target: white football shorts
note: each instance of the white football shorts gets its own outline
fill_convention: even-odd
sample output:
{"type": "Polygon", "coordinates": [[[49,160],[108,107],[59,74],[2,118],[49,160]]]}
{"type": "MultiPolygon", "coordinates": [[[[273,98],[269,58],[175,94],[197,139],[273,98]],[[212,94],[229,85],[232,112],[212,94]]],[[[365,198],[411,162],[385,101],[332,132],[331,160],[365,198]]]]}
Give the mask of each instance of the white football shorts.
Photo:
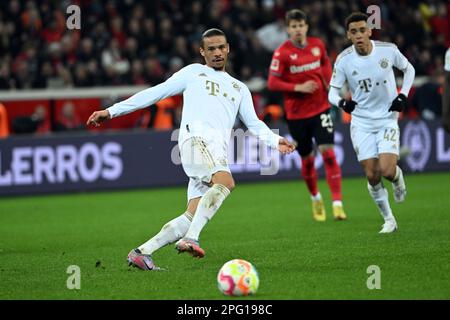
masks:
{"type": "Polygon", "coordinates": [[[194,136],[183,142],[180,148],[180,154],[182,166],[189,179],[187,194],[188,201],[194,198],[203,196],[208,189],[213,174],[220,171],[225,171],[231,173],[228,164],[227,146],[223,141],[222,143],[218,142],[208,141],[201,137],[194,136]]]}
{"type": "Polygon", "coordinates": [[[350,130],[352,143],[358,159],[358,161],[361,161],[373,158],[378,158],[380,153],[390,153],[399,155],[400,135],[400,131],[397,123],[391,123],[387,124],[378,130],[370,130],[361,128],[352,124],[351,123],[350,130]]]}

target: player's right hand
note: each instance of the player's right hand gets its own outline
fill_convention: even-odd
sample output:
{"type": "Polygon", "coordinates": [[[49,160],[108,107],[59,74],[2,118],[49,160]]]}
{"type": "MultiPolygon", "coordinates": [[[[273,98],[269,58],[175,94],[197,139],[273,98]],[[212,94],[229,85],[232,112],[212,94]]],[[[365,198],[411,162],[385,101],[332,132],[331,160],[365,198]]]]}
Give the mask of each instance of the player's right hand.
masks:
{"type": "Polygon", "coordinates": [[[346,112],[346,113],[351,114],[355,108],[357,104],[358,103],[352,100],[341,99],[339,102],[338,106],[346,112]]]}
{"type": "Polygon", "coordinates": [[[294,91],[304,93],[308,93],[310,94],[315,92],[319,87],[319,85],[313,80],[309,80],[305,82],[300,84],[296,84],[294,88],[294,91]]]}
{"type": "Polygon", "coordinates": [[[106,110],[102,110],[100,111],[96,111],[92,113],[87,122],[86,125],[94,125],[95,127],[99,127],[101,123],[109,119],[110,119],[110,115],[108,111],[106,110]]]}
{"type": "Polygon", "coordinates": [[[283,154],[287,154],[292,153],[295,149],[296,148],[295,144],[294,144],[290,142],[285,138],[281,138],[279,141],[278,147],[278,151],[283,154]]]}

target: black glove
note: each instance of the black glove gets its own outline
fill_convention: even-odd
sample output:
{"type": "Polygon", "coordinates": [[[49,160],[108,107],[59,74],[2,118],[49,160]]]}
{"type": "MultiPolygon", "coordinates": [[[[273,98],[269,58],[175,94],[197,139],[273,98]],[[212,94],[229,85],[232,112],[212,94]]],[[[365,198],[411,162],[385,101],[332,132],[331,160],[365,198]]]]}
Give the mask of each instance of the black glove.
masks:
{"type": "Polygon", "coordinates": [[[351,114],[351,113],[355,108],[355,107],[357,104],[358,103],[352,100],[349,100],[341,99],[338,104],[338,106],[346,112],[346,113],[351,114]]]}
{"type": "Polygon", "coordinates": [[[404,94],[400,93],[393,101],[388,111],[396,111],[400,112],[404,110],[406,107],[407,102],[407,98],[404,94]]]}

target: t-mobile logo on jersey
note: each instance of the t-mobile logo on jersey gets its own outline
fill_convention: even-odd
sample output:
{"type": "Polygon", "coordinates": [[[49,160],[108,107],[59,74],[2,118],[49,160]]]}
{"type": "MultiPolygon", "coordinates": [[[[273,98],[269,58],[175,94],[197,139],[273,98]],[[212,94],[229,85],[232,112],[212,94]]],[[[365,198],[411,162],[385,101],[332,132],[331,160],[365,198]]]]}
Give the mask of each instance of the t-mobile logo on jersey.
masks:
{"type": "Polygon", "coordinates": [[[358,82],[360,89],[367,93],[369,92],[371,87],[372,87],[371,79],[367,78],[368,79],[363,79],[358,81],[358,82]]]}

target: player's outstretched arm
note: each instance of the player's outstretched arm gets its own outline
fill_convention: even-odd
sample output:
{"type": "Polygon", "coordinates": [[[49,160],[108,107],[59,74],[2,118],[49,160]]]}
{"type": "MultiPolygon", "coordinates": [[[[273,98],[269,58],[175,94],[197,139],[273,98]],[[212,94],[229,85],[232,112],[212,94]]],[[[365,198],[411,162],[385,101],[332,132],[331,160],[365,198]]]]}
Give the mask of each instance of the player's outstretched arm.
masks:
{"type": "Polygon", "coordinates": [[[192,71],[191,71],[194,65],[190,65],[183,68],[174,74],[164,82],[152,87],[145,89],[133,95],[127,99],[114,104],[107,109],[109,115],[107,118],[105,113],[101,113],[100,115],[92,116],[98,117],[99,121],[103,121],[121,116],[152,105],[159,101],[171,96],[173,96],[182,93],[186,88],[188,82],[188,78],[192,71]]]}
{"type": "Polygon", "coordinates": [[[91,114],[86,123],[87,126],[92,125],[96,127],[99,127],[101,124],[102,123],[111,118],[109,113],[108,110],[102,110],[100,111],[96,111],[91,114]]]}

